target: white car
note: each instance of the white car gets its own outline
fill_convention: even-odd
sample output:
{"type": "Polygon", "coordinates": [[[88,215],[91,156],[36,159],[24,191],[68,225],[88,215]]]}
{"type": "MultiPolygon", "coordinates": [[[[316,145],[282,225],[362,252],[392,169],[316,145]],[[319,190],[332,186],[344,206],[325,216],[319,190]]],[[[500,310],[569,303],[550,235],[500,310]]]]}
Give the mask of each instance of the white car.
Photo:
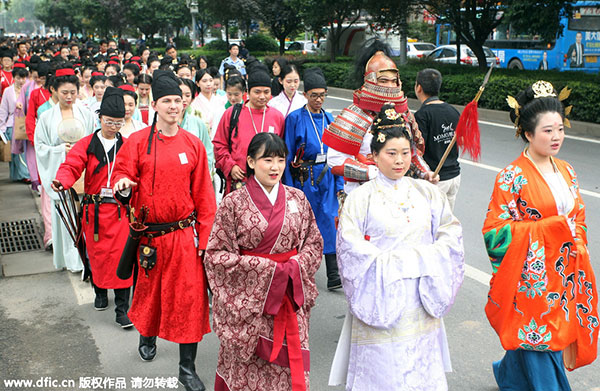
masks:
{"type": "Polygon", "coordinates": [[[409,42],[407,45],[407,58],[422,58],[428,55],[432,51],[436,48],[434,44],[430,43],[422,42],[409,42]]]}
{"type": "Polygon", "coordinates": [[[317,51],[317,44],[311,41],[296,41],[291,43],[286,47],[286,51],[302,51],[302,54],[312,53],[316,53],[317,51]]]}
{"type": "MultiPolygon", "coordinates": [[[[438,47],[426,56],[426,58],[445,63],[456,63],[457,55],[457,49],[456,45],[444,45],[438,47]]],[[[478,66],[478,62],[477,58],[471,49],[466,45],[461,45],[461,51],[460,62],[467,65],[478,66]]],[[[488,66],[496,66],[500,63],[499,59],[489,48],[484,46],[483,49],[486,56],[486,61],[488,66]]]]}

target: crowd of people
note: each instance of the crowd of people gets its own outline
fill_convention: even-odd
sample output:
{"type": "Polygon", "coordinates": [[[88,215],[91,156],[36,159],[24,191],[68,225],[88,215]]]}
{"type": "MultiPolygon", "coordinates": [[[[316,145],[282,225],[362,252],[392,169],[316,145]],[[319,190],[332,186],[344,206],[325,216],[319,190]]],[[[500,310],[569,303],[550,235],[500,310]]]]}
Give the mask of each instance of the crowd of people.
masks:
{"type": "MultiPolygon", "coordinates": [[[[441,159],[456,130],[460,113],[439,98],[443,75],[431,68],[419,71],[414,88],[422,107],[413,115],[408,108],[398,70],[387,47],[379,41],[368,42],[356,58],[355,75],[361,87],[354,91],[353,102],[335,118],[323,108],[329,88],[321,68],[301,70],[281,57],[267,66],[233,44],[221,65],[179,54],[172,45],[163,54],[141,47],[136,54],[114,41],[5,41],[1,49],[0,133],[12,142],[11,180],[28,182],[41,195],[45,247],[53,253],[54,267],[76,273],[89,266],[97,311],[109,308],[108,290],[114,290],[116,323],[123,328],[135,327],[140,334],[138,352],[144,362],[155,359],[157,336],[179,344],[179,380],[188,391],[206,389],[195,369],[199,341],[211,331],[209,300],[212,304],[212,327],[220,341],[214,390],[308,390],[310,359],[309,335],[310,313],[318,294],[314,277],[324,258],[329,291],[343,288],[348,306],[328,384],[346,384],[347,390],[446,390],[451,363],[443,317],[451,309],[465,273],[462,228],[453,210],[461,179],[457,146],[452,147],[446,160],[441,159]],[[76,248],[59,209],[66,190],[74,188],[81,197],[81,222],[85,251],[76,248]]],[[[598,325],[596,284],[587,249],[585,209],[573,167],[557,158],[564,136],[566,93],[558,94],[550,83],[539,81],[509,100],[512,119],[526,145],[524,153],[497,175],[483,231],[494,274],[485,312],[507,351],[504,359],[492,365],[500,390],[571,390],[564,372],[591,363],[597,355],[598,325]]]]}

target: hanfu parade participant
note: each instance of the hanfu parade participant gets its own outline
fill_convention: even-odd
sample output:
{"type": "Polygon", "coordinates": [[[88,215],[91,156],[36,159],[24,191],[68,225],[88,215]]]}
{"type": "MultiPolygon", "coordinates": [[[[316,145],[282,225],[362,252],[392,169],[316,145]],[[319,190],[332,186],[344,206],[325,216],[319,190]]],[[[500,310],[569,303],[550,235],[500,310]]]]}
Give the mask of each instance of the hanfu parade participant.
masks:
{"type": "Polygon", "coordinates": [[[282,137],[284,133],[284,117],[278,110],[268,106],[267,103],[271,97],[270,92],[271,80],[267,72],[257,65],[256,69],[248,73],[248,101],[242,105],[233,106],[226,110],[222,117],[213,141],[216,163],[216,167],[222,171],[226,179],[226,193],[241,187],[246,180],[246,159],[248,146],[251,140],[256,134],[265,132],[274,133],[282,137]],[[232,119],[237,120],[232,127],[232,119]]]}
{"type": "Polygon", "coordinates": [[[564,140],[564,127],[570,125],[566,116],[571,110],[571,106],[564,110],[562,101],[568,98],[570,91],[566,88],[558,95],[550,83],[540,80],[513,98],[509,96],[507,100],[511,108],[510,116],[517,129],[517,133],[527,144],[523,153],[497,175],[483,230],[484,238],[493,271],[486,309],[488,320],[498,335],[507,354],[493,365],[494,375],[500,390],[532,391],[538,390],[571,391],[564,368],[570,371],[592,363],[596,359],[598,336],[597,287],[588,249],[584,202],[581,197],[576,173],[570,164],[556,157],[564,140]]]}
{"type": "Polygon", "coordinates": [[[347,319],[351,324],[346,335],[340,338],[340,344],[350,345],[348,355],[337,368],[334,362],[329,385],[346,382],[346,390],[360,390],[447,391],[445,372],[451,371],[448,343],[442,318],[451,308],[464,276],[464,254],[461,225],[453,214],[446,198],[434,184],[405,176],[411,165],[411,135],[401,115],[396,112],[393,105],[384,105],[372,127],[371,151],[378,170],[377,177],[351,192],[346,199],[340,215],[337,240],[337,250],[340,275],[351,314],[347,319]]]}
{"type": "Polygon", "coordinates": [[[279,94],[269,101],[268,105],[278,110],[286,117],[292,112],[304,106],[307,102],[307,100],[298,90],[300,82],[300,78],[296,65],[288,64],[282,70],[279,77],[284,90],[279,93],[279,94]]]}
{"type": "Polygon", "coordinates": [[[200,112],[202,117],[210,132],[212,138],[213,138],[218,125],[218,120],[214,121],[215,116],[218,119],[222,114],[224,110],[224,106],[227,98],[214,94],[214,80],[207,68],[206,70],[199,70],[196,74],[196,83],[199,92],[190,105],[192,109],[200,112]]]}
{"type": "Polygon", "coordinates": [[[142,122],[146,123],[147,125],[151,125],[152,121],[154,117],[154,112],[151,106],[152,97],[151,96],[151,92],[152,76],[145,74],[141,74],[135,79],[135,83],[137,87],[138,101],[137,105],[142,117],[142,122]]]}
{"type": "Polygon", "coordinates": [[[65,226],[58,215],[55,206],[59,201],[59,196],[51,187],[59,167],[65,160],[66,155],[77,141],[93,132],[94,128],[94,116],[88,109],[74,103],[78,95],[79,81],[72,68],[62,68],[56,70],[52,81],[52,90],[56,92],[58,104],[40,114],[36,127],[34,137],[34,143],[40,180],[44,190],[51,199],[51,206],[53,257],[54,267],[66,269],[73,272],[83,271],[83,265],[78,252],[65,226]]]}
{"type": "Polygon", "coordinates": [[[372,137],[369,129],[374,119],[384,104],[390,102],[394,104],[394,109],[403,116],[411,134],[412,141],[417,146],[411,150],[413,154],[412,163],[408,176],[427,179],[434,182],[437,180],[422,157],[424,149],[424,143],[416,121],[407,106],[407,99],[404,95],[396,64],[390,57],[390,50],[388,46],[376,39],[366,43],[356,61],[355,70],[356,77],[363,75],[362,79],[363,83],[360,89],[354,91],[353,104],[343,110],[329,127],[324,131],[323,142],[330,147],[327,154],[327,162],[335,175],[345,176],[345,192],[348,193],[357,187],[362,183],[378,176],[378,170],[370,155],[370,144],[372,137]]]}
{"type": "Polygon", "coordinates": [[[0,63],[1,67],[0,72],[0,97],[8,87],[14,83],[12,72],[14,62],[13,58],[15,54],[13,50],[9,48],[4,47],[0,49],[0,63]]]}
{"type": "Polygon", "coordinates": [[[79,99],[83,101],[93,97],[93,90],[90,84],[91,77],[96,68],[93,67],[85,67],[82,72],[81,85],[79,99]]]}
{"type": "Polygon", "coordinates": [[[154,359],[156,352],[156,336],[179,344],[179,379],[187,391],[198,391],[206,389],[194,369],[198,342],[210,331],[206,280],[202,260],[213,222],[216,206],[205,148],[198,138],[180,128],[177,123],[183,108],[180,89],[176,78],[172,72],[156,70],[152,86],[153,106],[156,114],[151,126],[132,134],[118,154],[114,175],[114,192],[120,192],[117,196],[129,193],[138,223],[145,224],[146,228],[141,239],[139,254],[140,267],[129,317],[140,334],[139,355],[145,362],[154,359]]]}
{"type": "Polygon", "coordinates": [[[258,133],[249,144],[246,171],[249,177],[245,187],[228,194],[220,204],[209,241],[205,263],[208,278],[213,294],[213,325],[220,342],[215,391],[261,390],[292,391],[308,390],[310,365],[309,336],[309,316],[318,294],[314,278],[322,257],[322,239],[308,200],[301,191],[281,184],[288,150],[281,137],[271,133],[258,133]]]}
{"type": "Polygon", "coordinates": [[[286,59],[282,57],[279,57],[273,60],[271,71],[273,76],[272,83],[271,87],[273,96],[277,96],[283,91],[283,87],[281,83],[280,77],[282,69],[288,64],[286,59]]]}
{"type": "Polygon", "coordinates": [[[284,179],[284,183],[302,190],[311,204],[318,225],[324,240],[324,251],[327,275],[327,288],[331,290],[341,288],[341,282],[338,272],[335,247],[336,239],[335,219],[338,214],[338,194],[343,191],[344,183],[343,178],[332,174],[326,162],[327,146],[321,141],[324,130],[333,121],[333,117],[322,109],[327,93],[327,85],[322,71],[318,68],[312,68],[304,71],[304,95],[308,103],[303,107],[290,113],[287,117],[285,123],[285,138],[287,147],[290,152],[288,157],[284,179]]]}
{"type": "Polygon", "coordinates": [[[207,127],[199,115],[196,115],[190,106],[193,98],[193,91],[196,89],[194,83],[191,79],[179,78],[178,82],[182,93],[183,110],[182,111],[179,120],[179,126],[183,129],[198,137],[203,144],[206,150],[210,175],[214,175],[215,171],[215,163],[213,145],[207,127]]]}
{"type": "Polygon", "coordinates": [[[94,113],[99,110],[104,92],[106,88],[106,82],[108,78],[101,72],[93,72],[92,76],[89,83],[93,91],[93,96],[89,98],[85,101],[83,103],[90,111],[94,113]]]}
{"type": "Polygon", "coordinates": [[[127,138],[133,133],[143,129],[148,126],[141,121],[135,118],[136,110],[136,106],[138,97],[133,86],[128,84],[125,84],[118,87],[123,91],[123,95],[125,110],[124,124],[121,128],[119,134],[125,138],[127,138]]]}
{"type": "Polygon", "coordinates": [[[3,133],[7,140],[11,140],[11,160],[9,163],[9,177],[11,181],[20,181],[30,183],[30,177],[26,160],[26,156],[27,140],[18,140],[14,138],[14,132],[15,112],[17,109],[17,98],[19,97],[21,90],[29,75],[29,72],[23,63],[17,62],[14,66],[12,73],[14,83],[6,88],[2,95],[0,106],[0,133],[3,133]]]}
{"type": "Polygon", "coordinates": [[[104,94],[99,114],[101,119],[101,128],[77,142],[67,154],[65,161],[60,165],[51,188],[56,192],[71,188],[85,170],[82,225],[92,274],[92,282],[95,293],[94,309],[101,311],[108,308],[108,289],[114,289],[115,302],[116,323],[124,329],[133,326],[127,315],[129,304],[130,288],[132,284],[132,278],[124,280],[117,277],[116,271],[129,231],[127,210],[118,203],[112,193],[112,180],[116,156],[123,143],[123,139],[119,132],[124,123],[125,110],[122,90],[109,87],[104,94]]]}

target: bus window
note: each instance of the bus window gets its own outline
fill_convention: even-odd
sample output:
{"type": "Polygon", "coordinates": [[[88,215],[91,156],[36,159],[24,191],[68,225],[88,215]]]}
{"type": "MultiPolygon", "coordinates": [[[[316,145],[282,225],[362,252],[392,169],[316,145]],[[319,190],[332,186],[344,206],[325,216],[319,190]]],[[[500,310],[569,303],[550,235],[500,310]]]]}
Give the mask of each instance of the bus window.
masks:
{"type": "Polygon", "coordinates": [[[572,18],[569,19],[568,24],[568,30],[589,31],[600,31],[600,7],[582,7],[584,6],[574,9],[572,18]]]}

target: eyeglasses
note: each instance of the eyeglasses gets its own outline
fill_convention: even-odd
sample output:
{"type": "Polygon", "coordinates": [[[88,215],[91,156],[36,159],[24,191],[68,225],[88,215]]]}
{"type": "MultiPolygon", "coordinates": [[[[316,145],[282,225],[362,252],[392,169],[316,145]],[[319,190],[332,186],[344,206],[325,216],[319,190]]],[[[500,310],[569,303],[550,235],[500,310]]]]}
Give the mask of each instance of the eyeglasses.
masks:
{"type": "Polygon", "coordinates": [[[326,98],[328,94],[327,93],[323,93],[317,94],[318,93],[313,93],[309,95],[309,98],[316,100],[317,99],[324,99],[326,98]]]}
{"type": "Polygon", "coordinates": [[[110,127],[115,127],[120,128],[125,125],[125,122],[123,121],[112,121],[103,119],[104,124],[110,127]]]}

